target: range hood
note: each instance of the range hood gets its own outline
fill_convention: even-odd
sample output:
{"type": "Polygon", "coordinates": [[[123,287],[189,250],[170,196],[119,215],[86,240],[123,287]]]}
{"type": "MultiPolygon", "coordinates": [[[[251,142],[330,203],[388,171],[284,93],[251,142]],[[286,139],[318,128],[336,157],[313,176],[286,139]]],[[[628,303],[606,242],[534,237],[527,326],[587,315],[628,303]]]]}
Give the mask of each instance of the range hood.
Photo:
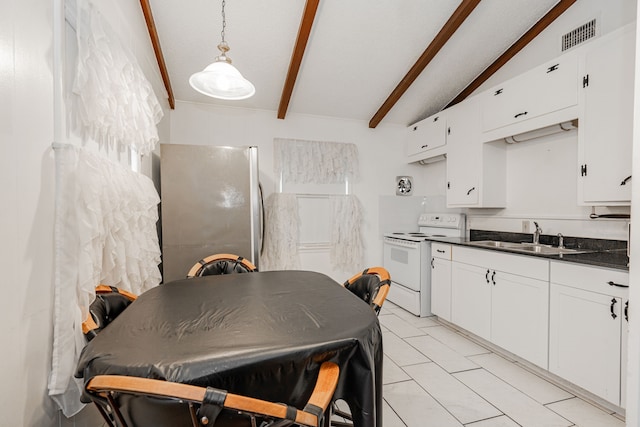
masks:
{"type": "Polygon", "coordinates": [[[578,120],[576,119],[574,120],[560,123],[545,127],[522,133],[511,136],[505,138],[505,141],[510,144],[522,142],[554,134],[572,130],[578,128],[578,120]]]}

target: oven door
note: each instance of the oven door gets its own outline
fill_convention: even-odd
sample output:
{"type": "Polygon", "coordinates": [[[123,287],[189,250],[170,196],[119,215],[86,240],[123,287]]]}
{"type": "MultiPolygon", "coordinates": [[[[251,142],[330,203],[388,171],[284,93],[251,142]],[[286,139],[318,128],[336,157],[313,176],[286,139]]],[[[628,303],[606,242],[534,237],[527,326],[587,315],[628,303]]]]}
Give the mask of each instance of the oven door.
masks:
{"type": "Polygon", "coordinates": [[[421,281],[421,248],[424,242],[413,242],[389,237],[385,237],[383,245],[384,251],[384,255],[383,259],[384,267],[389,272],[392,281],[400,284],[414,291],[420,291],[421,281]]]}

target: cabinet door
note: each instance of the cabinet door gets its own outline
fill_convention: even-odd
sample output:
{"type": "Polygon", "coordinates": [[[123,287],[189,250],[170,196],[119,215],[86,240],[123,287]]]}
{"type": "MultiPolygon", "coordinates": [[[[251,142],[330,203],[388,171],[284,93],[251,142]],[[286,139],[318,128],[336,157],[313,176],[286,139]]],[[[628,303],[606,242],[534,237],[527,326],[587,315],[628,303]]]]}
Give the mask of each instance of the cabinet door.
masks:
{"type": "Polygon", "coordinates": [[[539,280],[498,271],[494,271],[490,276],[492,288],[491,335],[491,341],[503,348],[545,369],[548,367],[548,298],[549,286],[548,281],[539,280]]]}
{"type": "Polygon", "coordinates": [[[491,319],[490,315],[491,305],[491,289],[489,277],[490,273],[489,269],[452,261],[452,298],[451,305],[452,309],[451,316],[452,322],[469,331],[485,339],[490,340],[490,335],[491,319]]]}
{"type": "Polygon", "coordinates": [[[581,162],[579,171],[582,188],[582,204],[630,204],[631,196],[633,108],[635,41],[635,31],[624,31],[606,42],[588,50],[585,54],[585,72],[582,93],[583,97],[579,129],[579,142],[581,162]]]}
{"type": "Polygon", "coordinates": [[[621,384],[620,388],[621,390],[620,405],[622,408],[626,408],[626,391],[627,383],[626,379],[627,371],[627,367],[628,335],[628,299],[624,301],[623,314],[621,340],[621,384]]]}
{"type": "Polygon", "coordinates": [[[431,280],[431,312],[444,320],[451,321],[451,261],[434,257],[431,262],[432,269],[431,280]]]}
{"type": "MultiPolygon", "coordinates": [[[[503,83],[484,93],[483,97],[482,120],[483,131],[489,131],[501,127],[518,123],[576,105],[578,96],[577,91],[577,57],[573,54],[568,54],[544,64],[503,83]]],[[[534,129],[519,129],[520,132],[534,129]]]]}
{"type": "Polygon", "coordinates": [[[479,204],[480,178],[483,165],[481,154],[482,147],[478,140],[479,124],[477,102],[475,97],[451,108],[448,113],[447,168],[447,205],[452,206],[475,206],[479,204]]]}
{"type": "Polygon", "coordinates": [[[446,124],[444,114],[437,114],[421,121],[409,127],[407,142],[407,156],[411,156],[422,153],[437,147],[445,145],[446,141],[446,124]]]}
{"type": "Polygon", "coordinates": [[[599,396],[616,405],[620,404],[620,368],[621,320],[624,316],[620,298],[556,284],[552,282],[550,294],[550,323],[549,370],[567,380],[599,396]]]}

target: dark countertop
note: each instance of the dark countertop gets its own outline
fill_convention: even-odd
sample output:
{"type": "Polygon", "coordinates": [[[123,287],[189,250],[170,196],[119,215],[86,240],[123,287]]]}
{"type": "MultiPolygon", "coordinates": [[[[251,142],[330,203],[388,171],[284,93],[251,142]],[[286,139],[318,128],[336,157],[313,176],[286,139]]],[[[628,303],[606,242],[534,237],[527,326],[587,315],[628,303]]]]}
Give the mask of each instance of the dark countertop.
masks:
{"type": "MultiPolygon", "coordinates": [[[[565,262],[570,262],[594,266],[629,271],[626,248],[626,241],[565,237],[565,247],[575,249],[579,249],[582,253],[575,253],[556,255],[552,255],[532,253],[524,253],[503,248],[478,247],[469,242],[484,240],[493,240],[511,242],[531,242],[531,234],[510,233],[476,230],[471,230],[470,238],[438,237],[428,237],[429,241],[445,243],[484,250],[489,250],[526,256],[530,256],[565,262]]],[[[542,235],[540,240],[541,244],[550,244],[557,247],[557,237],[542,235]]]]}

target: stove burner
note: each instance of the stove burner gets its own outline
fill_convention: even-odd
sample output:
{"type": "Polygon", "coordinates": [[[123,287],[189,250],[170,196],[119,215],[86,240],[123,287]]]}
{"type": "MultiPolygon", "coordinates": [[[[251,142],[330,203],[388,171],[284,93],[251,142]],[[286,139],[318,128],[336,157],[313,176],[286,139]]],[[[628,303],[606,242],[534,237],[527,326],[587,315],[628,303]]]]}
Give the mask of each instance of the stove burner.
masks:
{"type": "Polygon", "coordinates": [[[447,237],[447,236],[440,234],[433,234],[435,235],[431,235],[431,237],[447,237]]]}
{"type": "Polygon", "coordinates": [[[423,233],[417,232],[409,232],[411,233],[406,233],[412,236],[421,237],[427,237],[427,235],[423,233]]]}
{"type": "Polygon", "coordinates": [[[394,232],[391,234],[398,235],[403,235],[406,233],[402,232],[394,232]]]}

